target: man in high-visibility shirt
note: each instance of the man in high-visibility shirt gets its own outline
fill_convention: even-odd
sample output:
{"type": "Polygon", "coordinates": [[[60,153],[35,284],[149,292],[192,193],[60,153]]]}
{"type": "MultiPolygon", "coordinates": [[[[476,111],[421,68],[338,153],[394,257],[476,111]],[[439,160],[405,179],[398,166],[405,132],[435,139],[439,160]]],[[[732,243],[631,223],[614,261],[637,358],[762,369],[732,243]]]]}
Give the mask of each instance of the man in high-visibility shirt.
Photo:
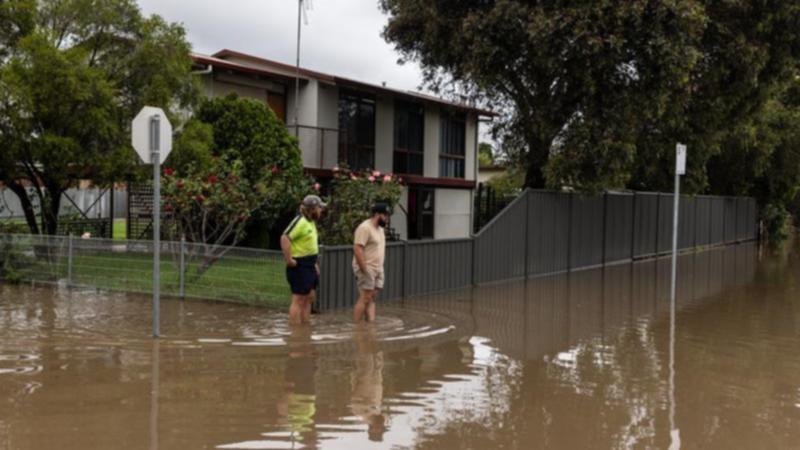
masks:
{"type": "Polygon", "coordinates": [[[293,219],[281,237],[281,247],[287,267],[286,276],[292,291],[292,301],[289,312],[289,319],[292,324],[310,323],[311,304],[315,296],[319,281],[319,240],[316,222],[321,218],[322,210],[326,205],[317,195],[308,195],[303,199],[298,216],[293,219]]]}

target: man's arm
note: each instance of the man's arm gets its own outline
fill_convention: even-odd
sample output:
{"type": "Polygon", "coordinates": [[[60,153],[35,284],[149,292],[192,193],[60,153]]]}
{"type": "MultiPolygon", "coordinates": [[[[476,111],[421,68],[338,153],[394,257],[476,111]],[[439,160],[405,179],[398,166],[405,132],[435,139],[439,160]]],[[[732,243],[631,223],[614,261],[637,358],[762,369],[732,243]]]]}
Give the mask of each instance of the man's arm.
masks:
{"type": "Polygon", "coordinates": [[[298,264],[291,255],[291,241],[287,235],[283,234],[280,239],[280,243],[285,262],[288,267],[294,267],[298,264]]]}
{"type": "Polygon", "coordinates": [[[354,244],[353,249],[356,261],[359,268],[362,272],[366,272],[366,263],[364,253],[364,247],[359,244],[354,244]]]}

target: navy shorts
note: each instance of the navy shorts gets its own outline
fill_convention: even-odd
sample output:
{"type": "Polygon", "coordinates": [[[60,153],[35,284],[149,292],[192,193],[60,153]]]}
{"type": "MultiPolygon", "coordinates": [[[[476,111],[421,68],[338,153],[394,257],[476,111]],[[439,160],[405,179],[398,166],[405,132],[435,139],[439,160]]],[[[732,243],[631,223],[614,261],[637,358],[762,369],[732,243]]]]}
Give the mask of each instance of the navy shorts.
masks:
{"type": "Polygon", "coordinates": [[[291,289],[291,292],[296,295],[307,295],[313,290],[317,289],[319,282],[319,278],[316,272],[317,255],[314,255],[305,257],[295,258],[298,266],[286,268],[286,277],[291,289]]]}

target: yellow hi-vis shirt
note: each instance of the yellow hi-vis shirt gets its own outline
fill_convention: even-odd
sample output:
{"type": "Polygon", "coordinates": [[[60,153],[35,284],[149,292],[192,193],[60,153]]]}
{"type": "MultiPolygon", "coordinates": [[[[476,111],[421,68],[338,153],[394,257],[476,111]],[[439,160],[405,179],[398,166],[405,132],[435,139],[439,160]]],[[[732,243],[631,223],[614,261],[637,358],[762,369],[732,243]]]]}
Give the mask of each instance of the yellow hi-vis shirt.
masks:
{"type": "Polygon", "coordinates": [[[319,254],[318,233],[317,228],[314,222],[299,213],[292,221],[283,233],[288,237],[291,243],[291,257],[296,258],[317,255],[319,254]]]}

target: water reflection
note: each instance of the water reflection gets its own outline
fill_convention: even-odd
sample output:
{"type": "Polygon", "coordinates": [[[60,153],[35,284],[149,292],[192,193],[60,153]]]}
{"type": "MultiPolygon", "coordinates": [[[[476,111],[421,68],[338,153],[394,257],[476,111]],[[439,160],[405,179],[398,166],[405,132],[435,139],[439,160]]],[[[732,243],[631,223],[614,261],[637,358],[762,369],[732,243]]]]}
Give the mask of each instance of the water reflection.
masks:
{"type": "Polygon", "coordinates": [[[331,448],[392,447],[445,448],[547,447],[552,448],[669,447],[671,430],[679,425],[684,446],[712,448],[789,447],[800,438],[800,355],[800,306],[790,273],[798,271],[793,261],[779,269],[772,262],[757,271],[755,247],[746,245],[680,257],[676,339],[669,341],[669,260],[649,261],[409,300],[402,306],[385,305],[381,323],[354,328],[345,314],[320,316],[310,328],[288,328],[284,316],[244,307],[192,302],[164,302],[163,339],[155,348],[147,336],[149,298],[104,293],[0,287],[0,369],[40,366],[35,372],[0,372],[0,400],[10,408],[0,408],[0,448],[331,448]],[[670,346],[675,345],[675,391],[671,402],[668,371],[670,346]],[[676,426],[670,425],[669,405],[674,405],[676,426]]]}

